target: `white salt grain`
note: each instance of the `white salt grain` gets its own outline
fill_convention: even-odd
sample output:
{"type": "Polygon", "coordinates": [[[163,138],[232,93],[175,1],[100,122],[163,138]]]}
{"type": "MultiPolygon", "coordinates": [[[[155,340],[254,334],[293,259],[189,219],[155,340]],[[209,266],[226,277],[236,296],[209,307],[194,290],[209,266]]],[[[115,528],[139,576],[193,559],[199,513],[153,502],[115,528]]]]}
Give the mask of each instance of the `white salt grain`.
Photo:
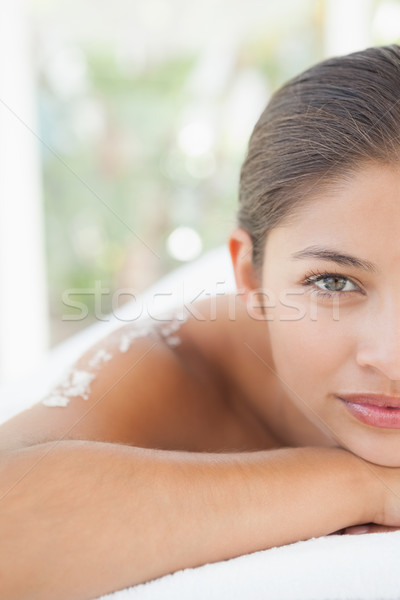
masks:
{"type": "Polygon", "coordinates": [[[177,336],[170,336],[166,338],[166,343],[170,346],[174,347],[180,344],[181,343],[181,339],[177,336]]]}
{"type": "Polygon", "coordinates": [[[90,386],[91,382],[95,379],[95,375],[86,371],[78,370],[73,370],[68,373],[57,387],[56,392],[43,400],[42,403],[47,406],[67,406],[69,402],[69,398],[72,397],[80,396],[85,400],[89,399],[90,386]]]}
{"type": "Polygon", "coordinates": [[[121,336],[120,340],[119,351],[124,353],[128,351],[133,341],[134,340],[141,337],[145,337],[147,335],[152,332],[152,327],[149,325],[142,325],[141,327],[137,327],[129,331],[125,331],[121,336]]]}
{"type": "Polygon", "coordinates": [[[67,397],[55,394],[55,395],[50,396],[42,401],[42,405],[43,404],[47,406],[54,407],[56,406],[63,407],[68,406],[69,400],[67,397]]]}
{"type": "Polygon", "coordinates": [[[174,315],[170,323],[166,325],[161,328],[160,332],[165,338],[166,343],[170,346],[175,347],[181,343],[181,339],[177,336],[172,334],[177,332],[180,328],[183,323],[187,321],[188,317],[186,314],[183,314],[178,317],[178,315],[174,315]]]}
{"type": "Polygon", "coordinates": [[[103,348],[102,348],[97,351],[97,352],[92,358],[89,362],[89,366],[94,368],[98,368],[100,367],[102,363],[110,361],[112,359],[112,355],[103,348]]]}
{"type": "Polygon", "coordinates": [[[65,391],[64,392],[65,395],[71,397],[78,396],[82,396],[83,399],[87,400],[91,382],[97,377],[93,374],[85,371],[73,370],[69,382],[64,382],[63,386],[65,391]]]}
{"type": "Polygon", "coordinates": [[[165,327],[161,328],[161,334],[165,336],[171,335],[169,334],[173,331],[169,328],[171,327],[165,327]]]}

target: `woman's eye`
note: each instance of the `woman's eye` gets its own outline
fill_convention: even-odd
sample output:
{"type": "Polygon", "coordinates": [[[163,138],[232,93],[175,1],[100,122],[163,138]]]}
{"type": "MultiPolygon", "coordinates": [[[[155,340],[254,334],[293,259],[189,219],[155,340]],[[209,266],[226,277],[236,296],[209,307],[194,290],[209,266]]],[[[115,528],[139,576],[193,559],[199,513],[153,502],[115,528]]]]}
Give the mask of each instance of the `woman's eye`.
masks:
{"type": "Polygon", "coordinates": [[[317,274],[313,273],[305,278],[304,283],[305,286],[314,286],[313,292],[319,295],[324,295],[328,296],[336,294],[344,294],[356,291],[361,291],[359,287],[349,279],[346,277],[338,274],[330,273],[317,274]]]}

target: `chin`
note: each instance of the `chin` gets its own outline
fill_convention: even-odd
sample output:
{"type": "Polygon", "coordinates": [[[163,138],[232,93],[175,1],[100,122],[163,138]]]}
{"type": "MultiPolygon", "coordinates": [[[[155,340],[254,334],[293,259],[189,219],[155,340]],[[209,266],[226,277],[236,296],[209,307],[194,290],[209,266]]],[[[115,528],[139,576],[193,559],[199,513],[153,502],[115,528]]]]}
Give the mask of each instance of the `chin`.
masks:
{"type": "Polygon", "coordinates": [[[390,444],[387,444],[387,451],[384,447],[384,442],[381,442],[380,447],[374,444],[370,444],[369,446],[360,444],[355,444],[349,445],[347,449],[357,456],[368,462],[381,466],[388,467],[400,467],[400,450],[390,449],[390,444]]]}

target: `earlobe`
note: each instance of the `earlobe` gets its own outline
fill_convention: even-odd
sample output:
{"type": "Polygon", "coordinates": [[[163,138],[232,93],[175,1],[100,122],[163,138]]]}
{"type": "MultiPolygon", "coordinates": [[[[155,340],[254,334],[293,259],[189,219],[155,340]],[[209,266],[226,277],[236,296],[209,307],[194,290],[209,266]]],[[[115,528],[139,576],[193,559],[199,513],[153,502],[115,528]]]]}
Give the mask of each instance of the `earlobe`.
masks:
{"type": "Polygon", "coordinates": [[[237,290],[243,294],[243,299],[247,302],[250,296],[253,296],[256,290],[258,290],[260,283],[252,262],[252,249],[253,247],[251,238],[248,232],[242,228],[237,228],[231,233],[228,243],[236,282],[237,290]]]}

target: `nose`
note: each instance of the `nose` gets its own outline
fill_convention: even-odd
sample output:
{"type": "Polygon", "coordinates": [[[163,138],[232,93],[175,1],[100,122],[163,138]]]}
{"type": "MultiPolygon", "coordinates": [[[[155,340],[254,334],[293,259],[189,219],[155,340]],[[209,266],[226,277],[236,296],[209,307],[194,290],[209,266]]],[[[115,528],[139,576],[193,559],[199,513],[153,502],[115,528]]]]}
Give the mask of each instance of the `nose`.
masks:
{"type": "Polygon", "coordinates": [[[357,363],[362,367],[368,367],[377,370],[388,379],[400,382],[400,302],[396,302],[397,306],[386,306],[370,317],[364,324],[359,340],[357,351],[357,363]]]}

